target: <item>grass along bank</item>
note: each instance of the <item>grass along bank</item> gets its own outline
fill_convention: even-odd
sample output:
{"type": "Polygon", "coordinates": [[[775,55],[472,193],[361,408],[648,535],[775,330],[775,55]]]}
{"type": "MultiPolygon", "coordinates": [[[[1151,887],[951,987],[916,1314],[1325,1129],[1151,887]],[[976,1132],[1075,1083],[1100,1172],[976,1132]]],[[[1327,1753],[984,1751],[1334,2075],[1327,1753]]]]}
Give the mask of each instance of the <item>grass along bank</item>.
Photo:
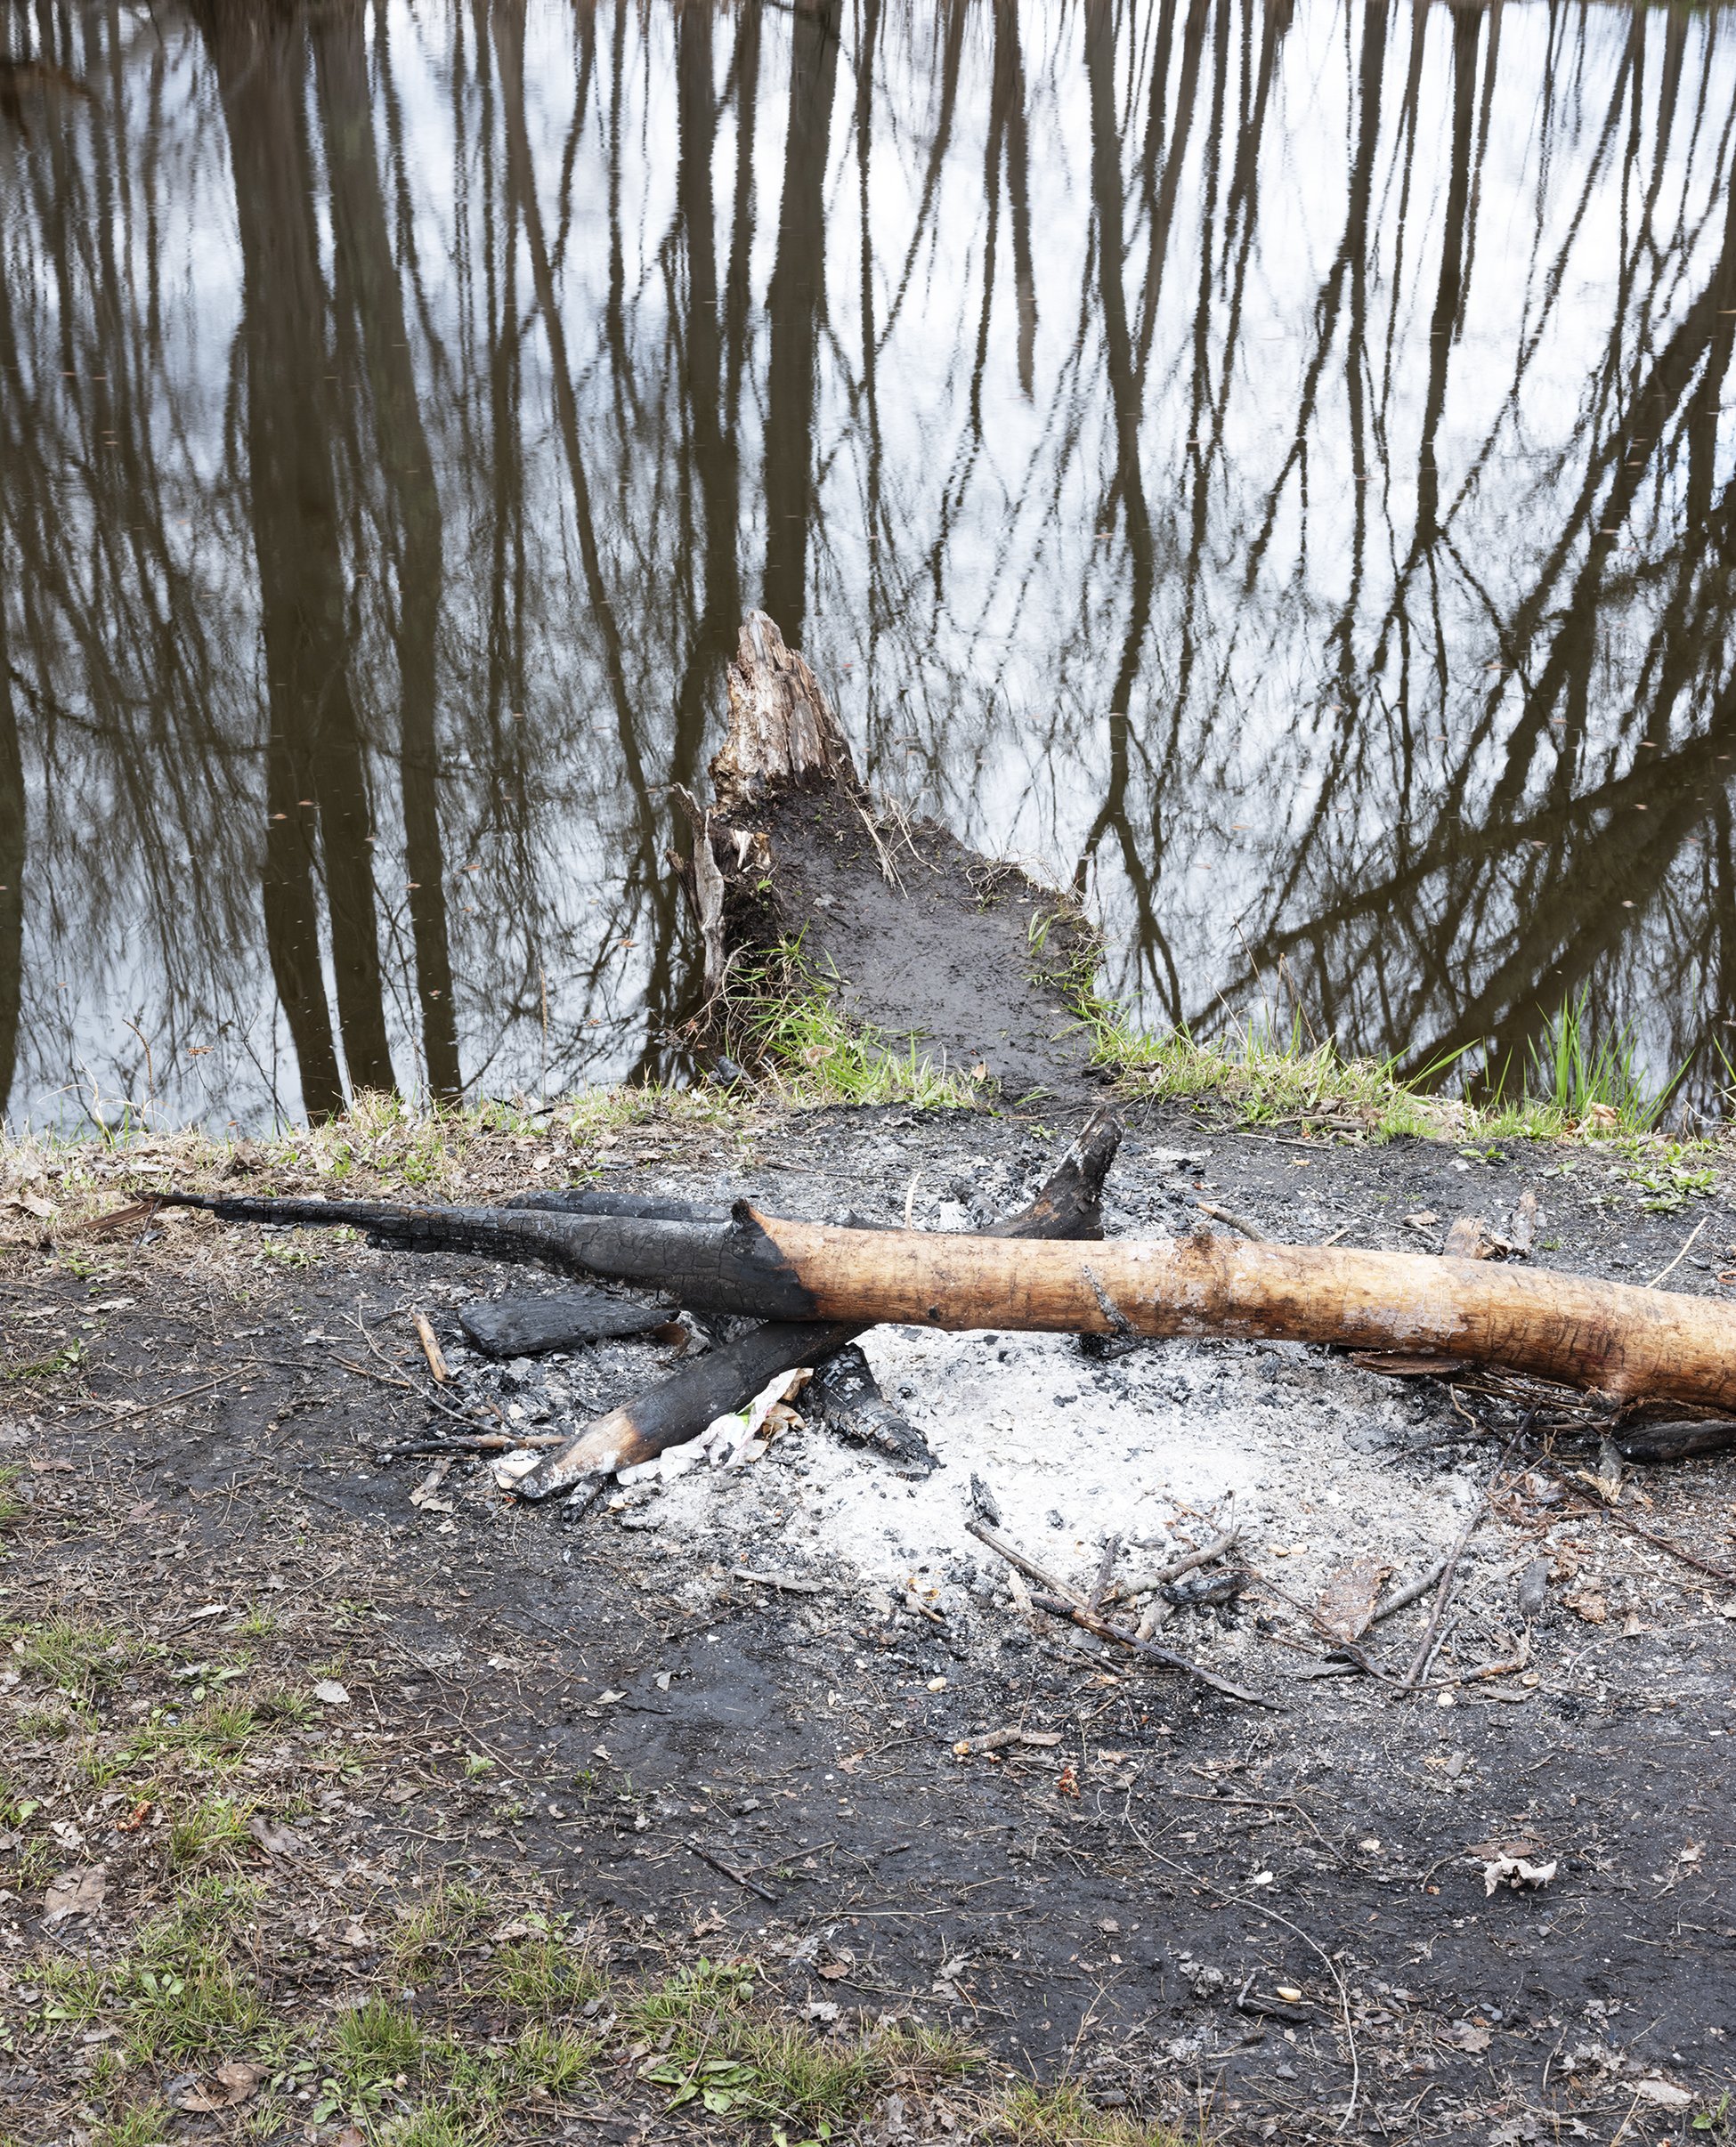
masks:
{"type": "MultiPolygon", "coordinates": [[[[1429,1074],[1407,1078],[1396,1061],[1352,1057],[1315,1035],[1299,1011],[1286,1028],[1249,1017],[1204,1038],[1182,1026],[1155,1032],[1139,1027],[1123,1007],[1095,992],[1096,951],[1073,930],[1059,963],[1048,962],[1046,927],[1059,911],[1033,923],[1033,971],[1062,993],[1089,1058],[1124,1097],[1221,1111],[1248,1130],[1291,1123],[1385,1140],[1406,1136],[1438,1139],[1659,1142],[1674,1158],[1716,1139],[1661,1141],[1659,1129],[1683,1074],[1657,1087],[1646,1082],[1631,1033],[1595,1034],[1586,993],[1558,1009],[1520,1079],[1507,1067],[1490,1098],[1477,1102],[1439,1093],[1429,1074]]],[[[914,1037],[896,1041],[846,1017],[837,980],[816,972],[796,940],[783,943],[736,980],[726,1018],[731,1052],[753,1069],[762,1087],[797,1107],[901,1103],[921,1107],[995,1107],[988,1068],[922,1055],[914,1037]]]]}
{"type": "MultiPolygon", "coordinates": [[[[45,1244],[147,1198],[154,1185],[483,1201],[539,1184],[581,1183],[607,1171],[695,1161],[750,1169],[758,1138],[795,1113],[865,1105],[995,1112],[1001,1105],[986,1066],[937,1064],[910,1038],[896,1042],[847,1017],[837,981],[815,974],[794,942],[739,979],[726,1039],[751,1071],[689,1085],[597,1088],[553,1100],[489,1100],[457,1107],[363,1093],[339,1116],[256,1138],[218,1138],[197,1130],[165,1130],[142,1113],[78,1138],[41,1131],[0,1136],[0,1243],[45,1244]]],[[[1089,994],[1089,973],[1076,967],[1065,980],[1085,1058],[1127,1101],[1184,1106],[1213,1123],[1381,1142],[1408,1136],[1483,1149],[1506,1140],[1592,1145],[1623,1156],[1663,1207],[1709,1191],[1732,1138],[1723,1126],[1687,1137],[1659,1131],[1676,1081],[1658,1089],[1644,1082],[1629,1037],[1594,1038],[1583,999],[1559,1010],[1517,1090],[1480,1103],[1442,1095],[1401,1074],[1395,1062],[1353,1058],[1313,1035],[1301,1014],[1282,1028],[1250,1019],[1201,1038],[1182,1028],[1146,1032],[1112,1001],[1089,994]]],[[[253,1256],[261,1263],[301,1264],[315,1257],[293,1238],[261,1241],[253,1256]]],[[[71,1368],[45,1360],[12,1367],[12,1377],[71,1368]]],[[[92,1255],[68,1246],[61,1256],[75,1262],[92,1255]]],[[[1041,1094],[1020,1107],[1042,1112],[1041,1094]]]]}

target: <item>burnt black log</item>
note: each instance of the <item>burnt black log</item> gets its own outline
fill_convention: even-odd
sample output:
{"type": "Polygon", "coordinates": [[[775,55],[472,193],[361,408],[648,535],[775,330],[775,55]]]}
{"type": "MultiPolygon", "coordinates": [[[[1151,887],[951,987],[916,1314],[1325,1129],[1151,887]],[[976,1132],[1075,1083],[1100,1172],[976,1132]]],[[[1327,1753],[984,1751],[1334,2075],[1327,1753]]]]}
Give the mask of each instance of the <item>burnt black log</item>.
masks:
{"type": "Polygon", "coordinates": [[[820,1364],[802,1399],[806,1414],[818,1418],[833,1436],[880,1453],[904,1473],[924,1477],[938,1465],[921,1430],[886,1399],[860,1346],[853,1341],[820,1364]]]}
{"type": "Polygon", "coordinates": [[[458,1308],[458,1321],[468,1341],[495,1359],[541,1355],[604,1340],[629,1338],[661,1331],[672,1320],[672,1308],[615,1295],[591,1287],[543,1295],[522,1292],[466,1303],[458,1308]]]}
{"type": "MultiPolygon", "coordinates": [[[[694,1437],[718,1415],[741,1408],[780,1372],[823,1365],[874,1324],[770,1321],[677,1372],[648,1393],[594,1422],[569,1446],[545,1455],[520,1476],[500,1475],[521,1497],[536,1501],[596,1484],[621,1467],[635,1465],[694,1437]]],[[[1099,1238],[1101,1235],[1101,1188],[1121,1140],[1121,1125],[1112,1113],[1099,1112],[1092,1117],[1028,1206],[994,1227],[988,1235],[1008,1237],[1099,1238]]]]}
{"type": "Polygon", "coordinates": [[[1696,1419],[1644,1423],[1612,1434],[1612,1442],[1624,1461],[1638,1463],[1659,1463],[1727,1450],[1736,1446],[1736,1421],[1696,1419]]]}

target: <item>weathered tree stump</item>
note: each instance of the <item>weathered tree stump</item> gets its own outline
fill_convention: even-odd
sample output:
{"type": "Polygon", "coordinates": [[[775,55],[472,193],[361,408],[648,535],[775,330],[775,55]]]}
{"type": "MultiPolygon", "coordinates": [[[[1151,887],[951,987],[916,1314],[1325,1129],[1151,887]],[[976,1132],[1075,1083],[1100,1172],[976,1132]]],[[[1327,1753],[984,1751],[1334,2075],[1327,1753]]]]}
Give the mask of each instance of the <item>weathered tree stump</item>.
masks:
{"type": "Polygon", "coordinates": [[[832,986],[845,1019],[875,1033],[902,1056],[913,1042],[918,1057],[1014,1100],[1031,1094],[1083,1095],[1089,1071],[1063,984],[1091,968],[1093,940],[1070,896],[1034,881],[1019,866],[972,853],[943,827],[874,799],[863,783],[835,710],[814,673],[763,612],[746,620],[727,678],[730,731],[710,766],[715,796],[707,808],[684,790],[677,795],[693,830],[692,854],[677,862],[704,945],[704,1001],[694,1021],[736,1053],[754,1052],[752,991],[741,988],[779,949],[799,940],[804,968],[832,986]]]}

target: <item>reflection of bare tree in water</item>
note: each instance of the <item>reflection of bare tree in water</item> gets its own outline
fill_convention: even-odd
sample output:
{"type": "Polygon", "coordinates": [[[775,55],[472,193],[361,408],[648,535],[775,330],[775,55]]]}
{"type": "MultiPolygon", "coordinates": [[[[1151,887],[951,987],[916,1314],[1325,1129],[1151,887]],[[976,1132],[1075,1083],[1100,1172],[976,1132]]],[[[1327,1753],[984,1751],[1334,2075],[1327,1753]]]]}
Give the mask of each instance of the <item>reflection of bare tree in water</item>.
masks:
{"type": "MultiPolygon", "coordinates": [[[[4,609],[0,607],[0,1121],[4,1121],[16,1061],[22,979],[23,877],[26,855],[25,800],[22,766],[6,642],[4,609]]],[[[4,560],[4,540],[0,540],[0,562],[4,560]]]]}
{"type": "Polygon", "coordinates": [[[392,253],[375,143],[363,36],[362,0],[339,0],[312,17],[320,92],[340,299],[353,307],[374,420],[379,479],[390,503],[391,561],[395,569],[396,647],[400,702],[398,749],[408,887],[424,1056],[429,1084],[438,1097],[455,1099],[462,1087],[446,916],[445,876],[436,784],[437,636],[443,579],[442,518],[429,442],[420,413],[398,268],[392,253]]]}
{"type": "Polygon", "coordinates": [[[227,125],[243,266],[247,466],[271,725],[267,756],[264,900],[268,952],[298,1057],[303,1100],[313,1114],[338,1108],[343,1094],[321,968],[315,865],[326,895],[339,1026],[347,1073],[356,1088],[391,1089],[393,1077],[384,1008],[370,842],[372,821],[359,712],[350,673],[349,611],[332,444],[334,398],[328,397],[328,311],[318,253],[312,165],[301,93],[304,27],[294,13],[208,4],[200,12],[227,125]]]}
{"type": "Polygon", "coordinates": [[[654,1065],[693,980],[670,875],[663,784],[697,782],[742,608],[758,597],[833,678],[879,778],[986,840],[1074,864],[1106,916],[1124,987],[1205,1025],[1285,976],[1346,1043],[1428,1058],[1468,1045],[1521,1059],[1548,1004],[1585,981],[1615,1014],[1650,1012],[1659,1055],[1701,1050],[1735,1006],[1730,813],[1736,493],[1717,442],[1736,337],[1736,32],[1688,12],[1403,9],[1392,0],[798,0],[793,7],[545,10],[495,0],[436,15],[201,0],[149,48],[53,2],[0,21],[44,81],[103,85],[0,128],[0,1052],[16,1101],[104,1051],[126,1082],[123,1012],[173,1056],[268,969],[311,1110],[412,1065],[443,1095],[534,1078],[548,981],[550,1074],[654,1065]],[[45,982],[76,943],[116,952],[77,1018],[45,982]],[[162,234],[230,229],[234,276],[212,280],[162,234]]]}
{"type": "Polygon", "coordinates": [[[817,330],[824,311],[826,239],[824,187],[840,40],[837,0],[806,0],[794,11],[787,126],[776,257],[767,300],[769,332],[763,485],[767,529],[762,602],[793,645],[800,646],[807,613],[808,537],[815,507],[814,428],[817,330]]]}
{"type": "MultiPolygon", "coordinates": [[[[1393,844],[1391,866],[1364,872],[1302,923],[1267,931],[1252,948],[1255,968],[1300,961],[1330,1015],[1347,1005],[1352,1029],[1367,1026],[1359,996],[1377,991],[1385,1033],[1408,1042],[1418,1067],[1483,1045],[1493,1078],[1524,1062],[1554,1006],[1623,956],[1636,913],[1659,909],[1730,772],[1736,682],[1719,673],[1733,612],[1731,581],[1693,535],[1714,516],[1703,482],[1693,515],[1641,576],[1614,564],[1613,540],[1638,514],[1642,488],[1673,441],[1685,448],[1691,498],[1728,369],[1736,295],[1736,208],[1725,186],[1719,252],[1702,287],[1653,354],[1643,334],[1631,360],[1622,352],[1628,322],[1616,319],[1604,362],[1611,393],[1581,425],[1587,449],[1578,488],[1531,583],[1496,624],[1501,674],[1442,774],[1440,806],[1393,844]],[[1632,616],[1641,598],[1650,619],[1633,670],[1636,690],[1618,722],[1633,766],[1598,780],[1589,735],[1608,662],[1608,615],[1632,616]],[[1510,679],[1522,686],[1519,711],[1497,729],[1510,679]]],[[[1475,195],[1470,169],[1478,20],[1462,14],[1454,20],[1455,87],[1448,218],[1433,317],[1424,442],[1432,448],[1473,234],[1463,225],[1475,195]]],[[[1675,1064],[1704,1054],[1731,1008],[1718,902],[1675,909],[1668,936],[1678,955],[1714,933],[1713,950],[1683,961],[1669,1052],[1675,1064]],[[1708,964],[1720,982],[1711,992],[1688,977],[1708,964]]],[[[1442,572],[1474,583],[1476,571],[1443,523],[1432,453],[1422,463],[1411,564],[1424,567],[1432,592],[1439,704],[1447,703],[1451,652],[1436,578],[1442,572]]],[[[1635,304],[1632,271],[1649,247],[1667,259],[1687,251],[1680,230],[1662,247],[1644,228],[1624,263],[1623,287],[1635,304]]],[[[1675,108],[1672,78],[1662,110],[1675,108]]]]}

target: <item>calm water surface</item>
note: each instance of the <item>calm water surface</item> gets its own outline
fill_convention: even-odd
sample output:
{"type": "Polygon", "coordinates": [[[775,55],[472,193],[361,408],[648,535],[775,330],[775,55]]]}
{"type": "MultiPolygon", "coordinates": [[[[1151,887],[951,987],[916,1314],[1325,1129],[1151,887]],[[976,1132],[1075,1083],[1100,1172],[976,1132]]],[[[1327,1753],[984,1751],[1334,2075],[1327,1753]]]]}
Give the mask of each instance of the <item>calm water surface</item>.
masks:
{"type": "Polygon", "coordinates": [[[719,731],[722,667],[745,606],[762,603],[831,685],[872,782],[1084,890],[1108,937],[1111,980],[1147,1017],[1212,1026],[1281,988],[1348,1047],[1423,1064],[1464,1047],[1521,1057],[1547,1009],[1579,988],[1708,1098],[1736,1009],[1736,24],[1716,9],[1342,4],[1335,0],[840,0],[811,7],[563,4],[8,5],[0,65],[0,1101],[14,1122],[113,1120],[127,1103],[221,1126],[335,1107],[352,1087],[492,1094],[679,1065],[667,1036],[691,1005],[695,957],[664,861],[671,782],[698,785],[719,731]]]}

